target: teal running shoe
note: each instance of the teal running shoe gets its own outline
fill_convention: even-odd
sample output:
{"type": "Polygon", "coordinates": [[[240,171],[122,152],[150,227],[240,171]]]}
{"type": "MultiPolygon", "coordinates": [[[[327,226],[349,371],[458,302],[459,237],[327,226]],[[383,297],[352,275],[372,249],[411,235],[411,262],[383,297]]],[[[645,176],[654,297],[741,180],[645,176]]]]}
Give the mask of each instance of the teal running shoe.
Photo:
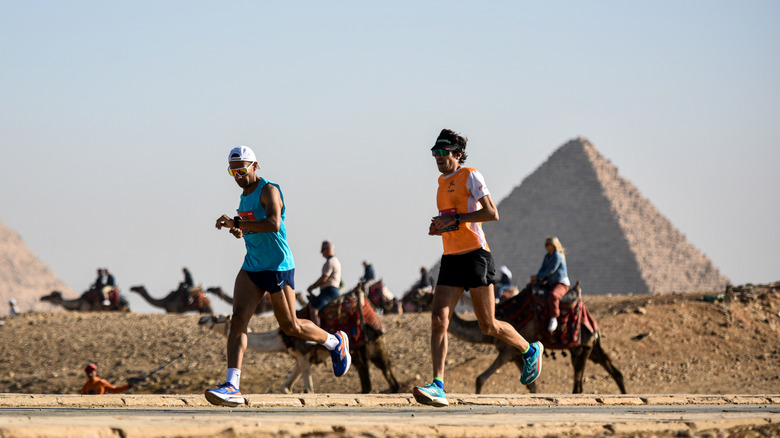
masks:
{"type": "Polygon", "coordinates": [[[448,400],[447,402],[445,391],[437,385],[425,382],[425,385],[421,387],[419,386],[414,387],[413,392],[413,396],[418,403],[437,407],[445,407],[449,405],[448,400]]]}
{"type": "Polygon", "coordinates": [[[544,348],[541,342],[535,342],[531,344],[536,350],[534,354],[529,358],[526,357],[520,381],[524,385],[528,385],[538,378],[541,372],[542,366],[542,355],[544,348]]]}

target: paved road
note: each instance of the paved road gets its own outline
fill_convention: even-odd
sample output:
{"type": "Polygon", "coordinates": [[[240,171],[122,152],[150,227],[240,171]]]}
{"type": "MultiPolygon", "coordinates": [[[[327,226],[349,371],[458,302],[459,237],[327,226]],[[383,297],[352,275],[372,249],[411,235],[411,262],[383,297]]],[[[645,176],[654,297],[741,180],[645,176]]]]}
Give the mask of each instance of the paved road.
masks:
{"type": "Polygon", "coordinates": [[[672,436],[681,433],[692,435],[714,429],[723,430],[749,426],[774,427],[775,435],[780,434],[780,398],[772,396],[733,397],[693,396],[613,396],[601,398],[597,396],[466,396],[454,398],[455,405],[438,409],[412,404],[408,397],[324,395],[303,397],[263,395],[254,397],[252,405],[235,408],[219,408],[201,404],[202,397],[150,396],[99,397],[57,396],[52,403],[42,397],[33,403],[28,400],[14,403],[14,398],[0,394],[0,437],[65,436],[125,437],[274,436],[296,437],[305,436],[464,436],[468,437],[621,434],[653,432],[672,436]],[[173,400],[181,401],[181,405],[171,406],[173,400]],[[118,399],[122,405],[112,406],[118,399]]]}

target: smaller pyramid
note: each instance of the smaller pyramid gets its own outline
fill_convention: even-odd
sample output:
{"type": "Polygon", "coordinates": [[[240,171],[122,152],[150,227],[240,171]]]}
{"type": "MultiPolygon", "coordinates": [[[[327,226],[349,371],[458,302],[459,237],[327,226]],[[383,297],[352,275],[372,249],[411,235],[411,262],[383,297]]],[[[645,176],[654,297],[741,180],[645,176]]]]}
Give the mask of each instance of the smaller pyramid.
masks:
{"type": "Polygon", "coordinates": [[[581,279],[584,292],[590,294],[616,293],[663,294],[674,292],[723,290],[728,281],[704,254],[687,241],[686,237],[645,198],[634,185],[619,175],[616,167],[599,153],[587,139],[577,138],[560,147],[536,170],[498,204],[500,221],[483,224],[497,266],[507,265],[513,273],[514,282],[522,287],[540,267],[545,254],[544,243],[546,236],[557,236],[565,248],[569,277],[572,283],[581,279]]]}
{"type": "Polygon", "coordinates": [[[19,310],[23,312],[54,310],[50,304],[40,302],[40,297],[48,294],[55,290],[61,291],[65,297],[76,297],[77,295],[52,273],[50,269],[34,255],[22,240],[20,236],[0,222],[0,305],[0,315],[8,315],[10,310],[9,302],[12,298],[16,300],[19,310]]]}

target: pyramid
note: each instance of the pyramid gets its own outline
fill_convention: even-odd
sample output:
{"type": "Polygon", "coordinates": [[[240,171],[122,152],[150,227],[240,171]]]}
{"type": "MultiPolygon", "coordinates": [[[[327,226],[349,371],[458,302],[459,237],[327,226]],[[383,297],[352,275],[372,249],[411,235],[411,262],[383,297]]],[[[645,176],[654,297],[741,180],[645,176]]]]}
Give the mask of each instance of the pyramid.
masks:
{"type": "Polygon", "coordinates": [[[616,167],[603,157],[590,142],[583,138],[577,138],[560,147],[549,158],[498,204],[500,221],[483,224],[497,266],[506,265],[513,272],[513,282],[522,288],[539,269],[545,254],[544,243],[546,236],[557,236],[565,249],[569,277],[572,283],[580,279],[585,294],[662,294],[678,292],[723,290],[728,281],[705,255],[697,249],[628,181],[619,175],[616,167]]]}
{"type": "Polygon", "coordinates": [[[39,301],[40,297],[48,294],[54,290],[60,290],[66,298],[74,298],[78,296],[51,272],[49,268],[34,255],[22,240],[19,235],[0,222],[0,305],[0,315],[9,315],[9,300],[14,297],[21,312],[54,310],[49,303],[43,303],[39,301]]]}

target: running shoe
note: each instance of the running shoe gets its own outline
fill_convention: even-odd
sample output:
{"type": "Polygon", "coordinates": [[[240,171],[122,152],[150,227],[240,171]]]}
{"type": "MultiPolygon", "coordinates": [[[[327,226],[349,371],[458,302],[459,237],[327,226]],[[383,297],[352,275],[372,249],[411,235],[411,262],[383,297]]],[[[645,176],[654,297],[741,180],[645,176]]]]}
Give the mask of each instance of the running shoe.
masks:
{"type": "Polygon", "coordinates": [[[333,369],[335,377],[341,377],[349,370],[351,363],[351,356],[349,350],[349,341],[345,332],[340,331],[334,334],[339,339],[339,343],[334,350],[330,351],[333,364],[333,369]]]}
{"type": "Polygon", "coordinates": [[[447,402],[445,391],[437,385],[425,382],[424,387],[416,386],[413,390],[413,396],[418,403],[437,407],[445,407],[449,405],[448,400],[447,402]]]}
{"type": "Polygon", "coordinates": [[[205,393],[206,400],[215,405],[234,407],[245,404],[245,400],[239,390],[229,383],[220,383],[216,389],[207,389],[205,393]]]}
{"type": "Polygon", "coordinates": [[[540,342],[535,342],[531,344],[535,349],[535,353],[529,358],[525,358],[522,374],[520,380],[522,384],[527,385],[533,382],[540,375],[542,367],[542,355],[544,347],[540,342]]]}

